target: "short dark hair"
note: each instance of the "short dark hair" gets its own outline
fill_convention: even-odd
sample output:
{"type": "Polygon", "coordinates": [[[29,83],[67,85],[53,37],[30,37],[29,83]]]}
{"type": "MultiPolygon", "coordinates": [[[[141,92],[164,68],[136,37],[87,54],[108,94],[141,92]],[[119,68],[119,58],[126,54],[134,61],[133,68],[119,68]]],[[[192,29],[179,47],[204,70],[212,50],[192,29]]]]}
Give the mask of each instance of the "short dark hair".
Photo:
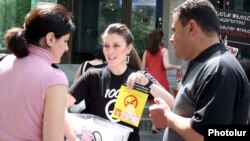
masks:
{"type": "Polygon", "coordinates": [[[217,32],[219,36],[219,21],[216,10],[215,9],[211,3],[207,0],[186,0],[184,3],[177,7],[173,10],[172,15],[177,16],[183,26],[187,25],[188,22],[192,19],[196,21],[199,26],[200,26],[204,33],[209,33],[213,31],[217,32]]]}

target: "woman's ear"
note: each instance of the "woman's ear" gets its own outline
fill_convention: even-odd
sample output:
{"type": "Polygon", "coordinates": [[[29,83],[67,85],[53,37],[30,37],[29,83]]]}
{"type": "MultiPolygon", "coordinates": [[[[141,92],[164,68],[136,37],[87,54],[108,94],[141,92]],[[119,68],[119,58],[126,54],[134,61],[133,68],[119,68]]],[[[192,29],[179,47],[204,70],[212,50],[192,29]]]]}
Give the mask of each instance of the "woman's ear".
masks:
{"type": "Polygon", "coordinates": [[[127,52],[125,53],[129,54],[131,51],[133,47],[132,43],[128,45],[127,48],[127,52]]]}
{"type": "Polygon", "coordinates": [[[54,46],[53,45],[55,41],[55,36],[53,32],[48,32],[45,37],[45,41],[46,45],[50,48],[54,46]]]}

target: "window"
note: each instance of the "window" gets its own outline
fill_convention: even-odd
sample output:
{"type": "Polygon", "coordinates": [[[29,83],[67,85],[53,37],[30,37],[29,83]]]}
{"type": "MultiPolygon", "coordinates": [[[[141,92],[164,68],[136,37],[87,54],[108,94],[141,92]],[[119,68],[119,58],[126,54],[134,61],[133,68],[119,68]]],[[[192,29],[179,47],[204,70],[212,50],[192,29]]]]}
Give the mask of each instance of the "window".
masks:
{"type": "Polygon", "coordinates": [[[146,48],[146,39],[150,32],[155,29],[156,19],[156,0],[132,0],[132,9],[131,26],[132,32],[134,36],[135,42],[135,47],[141,56],[146,48]]]}
{"type": "Polygon", "coordinates": [[[93,58],[93,50],[96,45],[96,44],[101,42],[101,36],[104,31],[109,24],[117,22],[121,22],[122,18],[121,14],[122,6],[122,1],[120,0],[78,0],[80,1],[76,1],[75,6],[74,16],[75,18],[76,30],[74,34],[73,45],[73,51],[72,62],[75,63],[79,63],[83,61],[84,60],[88,60],[93,58]]]}
{"type": "MultiPolygon", "coordinates": [[[[131,0],[131,3],[127,0],[123,4],[124,0],[80,0],[82,1],[77,1],[77,5],[75,2],[75,21],[77,28],[73,41],[73,55],[72,63],[78,63],[84,60],[87,60],[92,58],[93,49],[96,44],[101,42],[101,36],[104,31],[109,24],[117,22],[122,22],[128,24],[134,36],[135,42],[135,47],[140,55],[146,48],[146,43],[145,41],[149,33],[155,28],[157,11],[156,13],[157,1],[155,0],[131,0]],[[125,14],[122,12],[126,12],[125,14]]],[[[159,5],[160,13],[160,17],[162,12],[162,2],[159,5]]],[[[157,0],[161,2],[163,0],[157,0]]]]}

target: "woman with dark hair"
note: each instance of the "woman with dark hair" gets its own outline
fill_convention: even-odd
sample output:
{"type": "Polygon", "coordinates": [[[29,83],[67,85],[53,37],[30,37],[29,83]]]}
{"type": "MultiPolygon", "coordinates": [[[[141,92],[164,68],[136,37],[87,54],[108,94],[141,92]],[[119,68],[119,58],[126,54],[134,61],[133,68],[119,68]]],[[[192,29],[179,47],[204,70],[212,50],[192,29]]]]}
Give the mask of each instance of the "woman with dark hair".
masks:
{"type": "MultiPolygon", "coordinates": [[[[77,70],[77,71],[75,75],[74,82],[82,75],[87,71],[94,69],[105,67],[108,64],[105,61],[105,57],[103,53],[103,48],[101,44],[97,44],[95,48],[93,53],[94,59],[89,61],[85,61],[81,64],[77,70]]],[[[82,100],[80,103],[72,105],[69,111],[75,113],[82,113],[86,106],[85,100],[82,100]]]]}
{"type": "MultiPolygon", "coordinates": [[[[170,64],[169,60],[169,56],[168,49],[163,46],[162,40],[164,36],[164,34],[162,30],[160,29],[156,29],[150,33],[147,40],[147,47],[146,51],[144,51],[142,62],[142,69],[145,70],[151,74],[169,93],[170,91],[170,89],[167,74],[167,70],[174,69],[181,71],[181,66],[179,65],[174,65],[170,64]]],[[[152,95],[150,95],[148,99],[148,100],[150,103],[154,103],[154,99],[152,95]]],[[[159,132],[153,125],[152,128],[152,132],[155,133],[159,132]]]]}
{"type": "Polygon", "coordinates": [[[142,69],[148,71],[152,76],[156,78],[161,85],[168,91],[170,92],[169,84],[166,70],[174,69],[179,70],[181,70],[181,66],[180,65],[176,65],[170,64],[169,60],[169,56],[168,49],[163,45],[162,40],[164,36],[164,34],[162,30],[160,29],[154,29],[156,30],[152,31],[148,37],[147,42],[147,47],[146,51],[144,51],[142,62],[142,69]]]}
{"type": "Polygon", "coordinates": [[[6,32],[4,40],[9,50],[12,54],[6,56],[0,63],[0,81],[6,83],[1,83],[0,88],[0,112],[0,141],[26,140],[47,141],[62,141],[64,138],[64,134],[63,127],[65,111],[66,96],[68,88],[68,82],[67,78],[63,72],[51,66],[54,63],[59,63],[64,52],[68,51],[68,47],[67,43],[70,37],[70,33],[75,28],[69,13],[63,6],[56,4],[47,4],[49,3],[39,5],[28,13],[25,19],[24,28],[12,28],[6,32]]]}
{"type": "Polygon", "coordinates": [[[106,66],[105,59],[105,57],[103,53],[103,48],[101,44],[97,44],[95,48],[94,47],[94,51],[93,53],[94,59],[89,61],[85,61],[81,64],[76,73],[74,81],[75,81],[84,73],[88,70],[94,68],[100,68],[106,66]]]}

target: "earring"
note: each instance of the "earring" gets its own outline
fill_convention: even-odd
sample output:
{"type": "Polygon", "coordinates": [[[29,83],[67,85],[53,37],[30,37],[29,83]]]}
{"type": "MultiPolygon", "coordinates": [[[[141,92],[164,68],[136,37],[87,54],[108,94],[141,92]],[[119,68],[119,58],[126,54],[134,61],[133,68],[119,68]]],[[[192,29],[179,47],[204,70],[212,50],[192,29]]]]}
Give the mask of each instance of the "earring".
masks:
{"type": "Polygon", "coordinates": [[[128,64],[130,59],[129,53],[128,55],[127,53],[125,63],[128,64]]]}

